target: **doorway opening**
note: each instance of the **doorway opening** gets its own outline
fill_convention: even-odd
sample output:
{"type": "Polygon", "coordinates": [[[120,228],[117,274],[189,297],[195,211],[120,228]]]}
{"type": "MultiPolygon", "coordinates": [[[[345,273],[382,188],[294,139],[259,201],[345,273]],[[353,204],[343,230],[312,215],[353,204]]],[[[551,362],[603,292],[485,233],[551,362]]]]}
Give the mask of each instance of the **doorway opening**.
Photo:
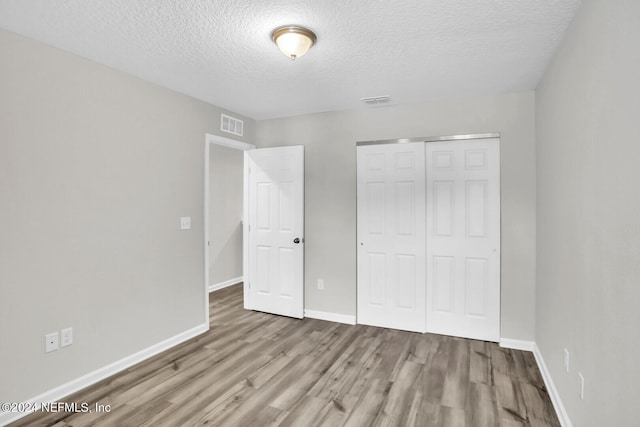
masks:
{"type": "MultiPolygon", "coordinates": [[[[205,134],[204,196],[204,285],[206,297],[210,292],[244,281],[245,243],[246,236],[245,223],[245,196],[244,151],[254,149],[254,145],[215,135],[205,134]]],[[[205,301],[205,321],[209,325],[209,297],[205,301]]]]}

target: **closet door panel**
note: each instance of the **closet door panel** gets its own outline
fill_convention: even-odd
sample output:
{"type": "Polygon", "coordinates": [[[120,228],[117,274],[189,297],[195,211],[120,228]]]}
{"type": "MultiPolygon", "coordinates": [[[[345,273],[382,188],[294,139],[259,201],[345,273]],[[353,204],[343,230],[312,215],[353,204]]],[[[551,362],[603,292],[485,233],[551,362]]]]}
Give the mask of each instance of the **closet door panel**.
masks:
{"type": "Polygon", "coordinates": [[[459,141],[431,142],[426,144],[426,219],[427,286],[426,325],[428,332],[499,342],[500,332],[500,195],[499,141],[497,138],[459,141]]]}
{"type": "Polygon", "coordinates": [[[357,314],[358,323],[419,332],[425,332],[425,186],[424,143],[358,146],[357,150],[357,208],[358,216],[357,237],[358,241],[357,314]]]}

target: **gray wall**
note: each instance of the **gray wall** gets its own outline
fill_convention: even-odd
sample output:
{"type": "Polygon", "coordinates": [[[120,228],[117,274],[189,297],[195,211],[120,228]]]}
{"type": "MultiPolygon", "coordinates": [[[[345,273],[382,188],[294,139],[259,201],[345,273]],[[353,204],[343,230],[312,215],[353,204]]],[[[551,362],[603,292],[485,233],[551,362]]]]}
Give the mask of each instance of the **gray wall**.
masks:
{"type": "Polygon", "coordinates": [[[260,147],[305,144],[305,309],[355,315],[356,304],[356,141],[412,137],[493,132],[501,132],[502,204],[502,297],[501,336],[513,339],[534,340],[535,208],[535,154],[534,93],[526,93],[444,101],[410,106],[397,106],[307,115],[256,122],[256,142],[260,147]],[[316,286],[318,277],[325,280],[325,290],[319,291],[316,286]]]}
{"type": "Polygon", "coordinates": [[[640,177],[640,4],[637,0],[585,1],[572,23],[556,55],[537,90],[536,120],[537,142],[537,235],[536,340],[550,373],[574,425],[587,426],[638,426],[637,410],[640,378],[638,329],[640,325],[640,177]],[[585,376],[585,401],[578,398],[578,371],[585,376]],[[570,373],[563,370],[563,348],[570,350],[570,373]]]}
{"type": "MultiPolygon", "coordinates": [[[[2,327],[0,375],[0,401],[22,401],[204,323],[203,230],[204,151],[205,133],[219,134],[220,109],[0,29],[0,323],[2,327]],[[52,353],[44,354],[44,334],[73,326],[75,344],[52,353]],[[192,217],[192,230],[179,231],[180,216],[192,217]]],[[[253,121],[244,118],[249,141],[253,135],[253,121]]]]}
{"type": "Polygon", "coordinates": [[[210,159],[210,208],[209,212],[210,220],[210,273],[209,284],[213,285],[242,276],[242,253],[243,249],[242,232],[243,200],[243,151],[214,144],[211,144],[210,159]]]}

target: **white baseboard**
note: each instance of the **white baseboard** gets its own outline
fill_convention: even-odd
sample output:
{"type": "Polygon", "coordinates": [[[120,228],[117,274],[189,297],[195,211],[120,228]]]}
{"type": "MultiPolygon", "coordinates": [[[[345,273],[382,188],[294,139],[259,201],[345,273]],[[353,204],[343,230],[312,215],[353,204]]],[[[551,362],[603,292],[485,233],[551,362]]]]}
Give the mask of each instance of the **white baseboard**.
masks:
{"type": "Polygon", "coordinates": [[[535,342],[533,341],[520,340],[514,339],[504,338],[500,338],[500,342],[499,343],[500,347],[518,350],[534,352],[535,342]]]}
{"type": "Polygon", "coordinates": [[[221,282],[214,284],[210,284],[208,287],[208,293],[218,290],[234,285],[238,283],[243,282],[243,276],[239,276],[241,277],[234,278],[223,282],[221,282]]]}
{"type": "Polygon", "coordinates": [[[549,395],[562,427],[572,427],[571,421],[561,400],[558,392],[554,384],[550,374],[547,368],[541,353],[537,345],[534,342],[534,347],[533,352],[549,395]]]}
{"type": "Polygon", "coordinates": [[[315,319],[323,320],[352,325],[356,325],[356,317],[351,315],[346,315],[337,313],[318,311],[314,310],[310,310],[304,309],[304,316],[315,319]]]}
{"type": "MultiPolygon", "coordinates": [[[[34,407],[39,408],[41,403],[56,402],[76,392],[124,370],[134,365],[184,342],[209,330],[208,324],[202,324],[195,327],[117,361],[52,389],[26,401],[30,407],[34,407]]],[[[24,413],[18,413],[10,412],[8,413],[0,413],[0,426],[4,426],[10,423],[30,414],[30,412],[24,413]]]]}

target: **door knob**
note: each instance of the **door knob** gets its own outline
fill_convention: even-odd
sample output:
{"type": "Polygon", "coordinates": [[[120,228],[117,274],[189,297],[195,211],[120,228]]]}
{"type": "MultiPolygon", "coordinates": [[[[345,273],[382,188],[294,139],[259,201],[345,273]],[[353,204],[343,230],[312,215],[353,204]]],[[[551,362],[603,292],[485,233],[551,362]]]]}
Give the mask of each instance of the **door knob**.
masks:
{"type": "Polygon", "coordinates": [[[293,241],[293,243],[298,244],[300,243],[300,238],[296,237],[293,241]]]}

